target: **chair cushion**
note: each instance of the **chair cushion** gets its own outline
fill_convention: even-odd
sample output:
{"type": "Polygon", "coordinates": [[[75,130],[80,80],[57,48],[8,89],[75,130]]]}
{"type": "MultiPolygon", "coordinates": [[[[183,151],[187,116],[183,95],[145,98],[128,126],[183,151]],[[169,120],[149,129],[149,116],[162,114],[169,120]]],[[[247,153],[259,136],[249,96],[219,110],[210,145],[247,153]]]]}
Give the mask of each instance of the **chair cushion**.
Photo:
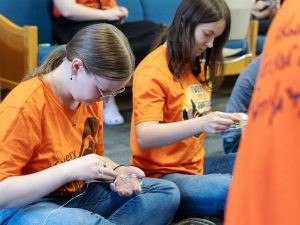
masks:
{"type": "Polygon", "coordinates": [[[145,19],[157,23],[163,23],[169,25],[171,24],[177,8],[180,2],[180,0],[163,0],[165,1],[157,0],[141,0],[142,6],[143,6],[145,19]]]}
{"type": "Polygon", "coordinates": [[[27,25],[33,25],[38,26],[38,43],[52,43],[52,20],[51,15],[52,17],[51,6],[51,0],[21,0],[23,1],[17,0],[0,0],[0,14],[2,14],[13,22],[20,26],[27,25]]]}
{"type": "Polygon", "coordinates": [[[48,46],[39,46],[38,49],[38,66],[40,66],[46,58],[52,51],[58,47],[60,46],[58,45],[52,45],[48,46]]]}
{"type": "Polygon", "coordinates": [[[225,45],[226,48],[234,49],[241,48],[243,49],[237,53],[236,56],[240,56],[245,54],[247,53],[248,45],[246,40],[235,40],[233,41],[228,41],[225,45]]]}

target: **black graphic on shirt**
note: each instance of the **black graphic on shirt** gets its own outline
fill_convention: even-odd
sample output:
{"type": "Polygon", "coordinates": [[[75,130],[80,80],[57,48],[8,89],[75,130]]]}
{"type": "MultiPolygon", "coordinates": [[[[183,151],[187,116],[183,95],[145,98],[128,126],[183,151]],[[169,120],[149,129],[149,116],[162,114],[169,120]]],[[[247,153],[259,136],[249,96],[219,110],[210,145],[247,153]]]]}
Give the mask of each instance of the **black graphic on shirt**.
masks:
{"type": "Polygon", "coordinates": [[[95,153],[96,145],[96,135],[98,131],[99,125],[99,121],[97,118],[93,117],[88,117],[84,124],[84,128],[82,136],[82,142],[81,146],[80,153],[79,157],[93,153],[95,153]]]}

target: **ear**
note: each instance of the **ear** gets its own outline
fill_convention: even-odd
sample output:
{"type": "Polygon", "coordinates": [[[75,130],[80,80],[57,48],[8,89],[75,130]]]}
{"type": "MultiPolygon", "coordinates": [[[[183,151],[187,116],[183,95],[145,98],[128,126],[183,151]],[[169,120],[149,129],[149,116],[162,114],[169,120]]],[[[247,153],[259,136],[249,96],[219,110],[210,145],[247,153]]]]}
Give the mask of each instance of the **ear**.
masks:
{"type": "Polygon", "coordinates": [[[75,76],[79,73],[77,72],[79,72],[85,69],[84,66],[84,65],[81,59],[76,58],[72,60],[71,65],[72,76],[76,75],[75,76]]]}

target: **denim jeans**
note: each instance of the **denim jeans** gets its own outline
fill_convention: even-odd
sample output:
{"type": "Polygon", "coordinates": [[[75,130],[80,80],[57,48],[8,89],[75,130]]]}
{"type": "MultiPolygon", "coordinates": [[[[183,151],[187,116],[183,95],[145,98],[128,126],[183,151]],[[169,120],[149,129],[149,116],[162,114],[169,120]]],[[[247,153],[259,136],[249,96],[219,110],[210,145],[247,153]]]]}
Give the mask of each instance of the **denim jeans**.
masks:
{"type": "Polygon", "coordinates": [[[227,155],[207,158],[204,161],[204,175],[171,174],[165,175],[161,178],[172,181],[179,187],[181,198],[181,203],[175,217],[177,220],[190,217],[199,217],[210,216],[223,217],[225,208],[227,195],[231,180],[231,176],[236,154],[232,153],[227,155]]]}
{"type": "Polygon", "coordinates": [[[121,197],[116,193],[110,190],[109,184],[91,183],[88,187],[84,186],[81,192],[87,189],[85,193],[69,202],[64,208],[54,210],[75,196],[53,197],[43,198],[39,201],[21,208],[9,209],[0,209],[0,224],[15,225],[41,225],[45,224],[52,225],[111,225],[115,224],[138,225],[142,224],[157,225],[164,225],[169,223],[172,219],[180,203],[180,196],[179,191],[174,183],[160,179],[144,178],[142,185],[142,193],[128,197],[121,197]],[[46,216],[48,217],[45,223],[46,216]]]}

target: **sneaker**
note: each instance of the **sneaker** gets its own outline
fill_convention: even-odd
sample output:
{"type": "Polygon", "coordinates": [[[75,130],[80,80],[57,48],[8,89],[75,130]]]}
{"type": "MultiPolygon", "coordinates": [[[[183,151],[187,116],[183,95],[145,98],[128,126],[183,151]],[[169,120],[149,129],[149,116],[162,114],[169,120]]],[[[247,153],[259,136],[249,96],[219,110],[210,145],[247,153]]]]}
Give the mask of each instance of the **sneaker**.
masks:
{"type": "Polygon", "coordinates": [[[173,225],[216,225],[216,224],[208,220],[200,218],[188,218],[186,219],[185,219],[176,223],[170,224],[173,225]]]}

